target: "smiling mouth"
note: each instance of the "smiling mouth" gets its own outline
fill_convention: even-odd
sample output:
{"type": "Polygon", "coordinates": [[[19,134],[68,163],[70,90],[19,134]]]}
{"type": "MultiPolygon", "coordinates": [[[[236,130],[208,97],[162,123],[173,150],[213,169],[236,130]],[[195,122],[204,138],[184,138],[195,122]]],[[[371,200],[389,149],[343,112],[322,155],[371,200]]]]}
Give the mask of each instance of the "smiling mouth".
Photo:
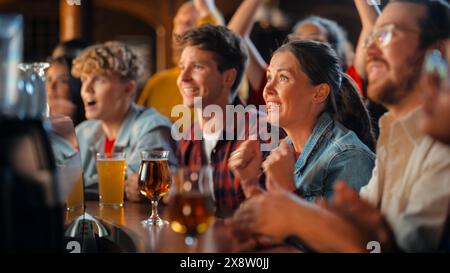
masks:
{"type": "Polygon", "coordinates": [[[189,87],[184,87],[186,88],[182,88],[183,93],[190,95],[196,94],[198,93],[198,89],[197,88],[189,87]]]}
{"type": "Polygon", "coordinates": [[[266,103],[267,107],[267,110],[270,111],[279,111],[281,104],[276,102],[268,102],[266,103]]]}

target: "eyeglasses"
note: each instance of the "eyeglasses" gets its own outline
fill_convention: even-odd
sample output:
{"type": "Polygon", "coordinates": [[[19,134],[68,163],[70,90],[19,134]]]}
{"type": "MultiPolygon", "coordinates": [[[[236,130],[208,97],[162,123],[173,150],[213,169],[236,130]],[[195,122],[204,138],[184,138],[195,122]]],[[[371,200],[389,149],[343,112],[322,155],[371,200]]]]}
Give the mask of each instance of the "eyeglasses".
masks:
{"type": "Polygon", "coordinates": [[[393,24],[389,24],[384,26],[379,30],[371,33],[364,39],[363,44],[362,43],[363,48],[367,48],[372,42],[375,42],[381,48],[386,46],[391,42],[393,35],[394,30],[406,31],[413,32],[418,32],[418,30],[407,29],[398,27],[393,24]]]}
{"type": "Polygon", "coordinates": [[[427,76],[431,77],[434,82],[433,84],[437,87],[436,90],[447,90],[447,92],[450,92],[450,76],[449,65],[447,61],[443,58],[441,52],[435,49],[434,50],[428,51],[425,57],[423,68],[423,73],[427,76]]]}

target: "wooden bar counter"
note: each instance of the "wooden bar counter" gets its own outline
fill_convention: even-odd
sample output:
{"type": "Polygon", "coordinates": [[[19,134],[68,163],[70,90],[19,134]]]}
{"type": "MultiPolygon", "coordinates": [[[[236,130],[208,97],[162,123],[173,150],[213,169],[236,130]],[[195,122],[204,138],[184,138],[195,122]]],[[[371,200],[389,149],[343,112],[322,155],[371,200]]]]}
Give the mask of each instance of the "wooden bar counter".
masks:
{"type": "MultiPolygon", "coordinates": [[[[197,252],[204,253],[239,252],[239,245],[237,240],[233,235],[230,227],[225,224],[223,219],[215,218],[213,222],[205,233],[198,236],[198,241],[196,246],[191,248],[185,245],[184,240],[184,235],[176,233],[167,225],[161,227],[155,226],[147,228],[142,226],[141,221],[147,219],[151,213],[151,206],[147,203],[139,203],[125,202],[124,207],[119,209],[109,208],[100,208],[97,201],[86,201],[86,212],[103,222],[110,233],[109,238],[112,241],[119,241],[119,237],[125,234],[131,238],[135,247],[134,252],[155,253],[176,253],[197,252]],[[114,230],[120,230],[120,232],[114,232],[114,230]]],[[[298,252],[298,250],[292,247],[284,245],[279,245],[268,248],[251,250],[251,252],[298,252]]],[[[66,217],[66,222],[69,223],[75,218],[81,214],[81,210],[73,212],[67,212],[66,217]]],[[[161,202],[160,207],[161,217],[165,220],[164,206],[161,202]]]]}

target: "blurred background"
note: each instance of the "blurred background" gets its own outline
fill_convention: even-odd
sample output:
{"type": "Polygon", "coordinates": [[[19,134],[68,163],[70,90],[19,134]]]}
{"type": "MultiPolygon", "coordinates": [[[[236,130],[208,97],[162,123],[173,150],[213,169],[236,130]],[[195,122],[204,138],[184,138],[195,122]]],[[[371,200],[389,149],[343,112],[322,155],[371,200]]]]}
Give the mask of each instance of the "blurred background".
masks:
{"type": "MultiPolygon", "coordinates": [[[[58,42],[75,38],[81,38],[90,43],[103,42],[109,40],[118,40],[126,42],[137,51],[145,65],[145,72],[140,80],[144,81],[154,73],[172,66],[171,59],[171,36],[172,22],[178,8],[185,1],[181,0],[31,0],[0,0],[0,13],[21,13],[24,17],[24,61],[28,62],[45,60],[51,53],[58,42]]],[[[266,0],[256,16],[257,20],[251,36],[266,61],[270,55],[283,41],[296,22],[306,16],[314,14],[323,16],[335,20],[346,29],[350,41],[355,45],[361,26],[358,15],[352,0],[311,0],[307,1],[285,0],[266,0]]],[[[216,0],[216,5],[224,16],[227,23],[242,0],[216,0]]]]}

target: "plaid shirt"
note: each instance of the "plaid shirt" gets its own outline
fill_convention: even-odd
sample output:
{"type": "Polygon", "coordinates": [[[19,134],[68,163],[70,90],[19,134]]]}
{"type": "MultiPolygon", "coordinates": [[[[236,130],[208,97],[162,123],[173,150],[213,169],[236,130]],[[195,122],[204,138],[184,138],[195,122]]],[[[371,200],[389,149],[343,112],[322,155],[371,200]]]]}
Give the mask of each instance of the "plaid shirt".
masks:
{"type": "MultiPolygon", "coordinates": [[[[238,126],[228,126],[223,132],[222,139],[219,139],[212,151],[210,161],[213,168],[214,191],[217,209],[216,215],[223,216],[229,216],[238,208],[239,204],[246,199],[238,179],[228,167],[228,160],[232,152],[236,150],[249,136],[251,132],[255,134],[257,126],[254,121],[250,124],[249,119],[250,115],[246,111],[245,119],[238,117],[235,112],[235,121],[233,125],[238,124],[239,126],[244,125],[246,130],[238,131],[238,126]],[[226,140],[227,132],[234,132],[233,140],[226,140]],[[241,137],[236,137],[239,132],[241,137]],[[245,120],[244,124],[240,123],[245,120]]],[[[190,141],[185,138],[181,139],[179,143],[179,147],[177,155],[179,160],[179,164],[183,166],[197,167],[208,164],[204,149],[203,140],[194,140],[194,130],[201,130],[196,122],[192,125],[190,133],[191,135],[190,141]]],[[[240,105],[245,106],[238,97],[233,102],[233,106],[240,105]]],[[[260,112],[252,111],[260,121],[262,117],[260,112]]],[[[268,156],[264,152],[263,157],[268,156]]],[[[263,183],[264,179],[262,176],[261,180],[263,183]]]]}

